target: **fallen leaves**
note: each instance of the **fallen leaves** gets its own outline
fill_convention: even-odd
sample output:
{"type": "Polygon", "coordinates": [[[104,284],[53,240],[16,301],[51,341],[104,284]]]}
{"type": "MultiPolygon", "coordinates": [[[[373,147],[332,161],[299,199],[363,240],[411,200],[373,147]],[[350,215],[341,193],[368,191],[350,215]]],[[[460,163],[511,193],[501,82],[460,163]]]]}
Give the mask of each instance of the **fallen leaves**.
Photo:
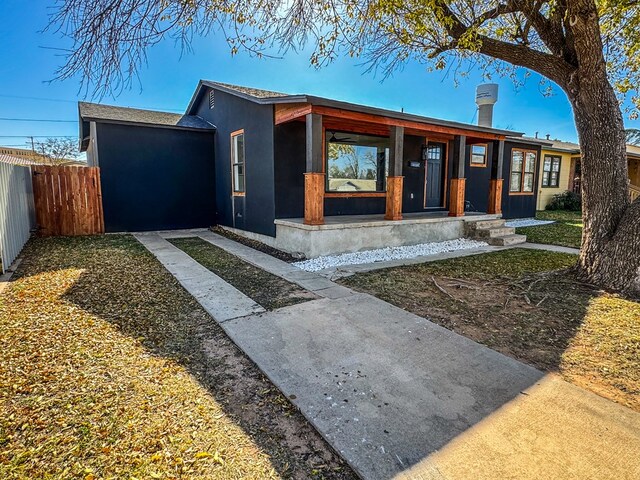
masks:
{"type": "MultiPolygon", "coordinates": [[[[232,364],[225,358],[205,357],[203,338],[207,335],[220,339],[217,345],[230,344],[212,320],[144,248],[130,236],[112,236],[34,239],[26,248],[23,261],[12,283],[0,297],[0,478],[82,478],[86,480],[111,478],[220,479],[281,477],[274,467],[274,440],[258,439],[243,427],[236,417],[227,413],[229,405],[221,402],[230,393],[217,390],[216,384],[225,385],[224,374],[234,367],[239,375],[258,376],[244,357],[232,364]]],[[[296,462],[299,477],[306,464],[282,444],[283,457],[296,462]]],[[[286,411],[282,411],[269,421],[286,422],[286,411]]]]}

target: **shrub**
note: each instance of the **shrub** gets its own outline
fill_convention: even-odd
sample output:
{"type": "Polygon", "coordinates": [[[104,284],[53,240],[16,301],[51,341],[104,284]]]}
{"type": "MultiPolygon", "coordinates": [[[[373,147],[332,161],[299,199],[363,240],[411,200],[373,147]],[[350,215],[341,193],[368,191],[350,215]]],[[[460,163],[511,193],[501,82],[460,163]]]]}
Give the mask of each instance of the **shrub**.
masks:
{"type": "Polygon", "coordinates": [[[581,211],[581,196],[578,194],[568,190],[562,193],[554,195],[551,200],[546,206],[546,210],[558,210],[581,211]]]}

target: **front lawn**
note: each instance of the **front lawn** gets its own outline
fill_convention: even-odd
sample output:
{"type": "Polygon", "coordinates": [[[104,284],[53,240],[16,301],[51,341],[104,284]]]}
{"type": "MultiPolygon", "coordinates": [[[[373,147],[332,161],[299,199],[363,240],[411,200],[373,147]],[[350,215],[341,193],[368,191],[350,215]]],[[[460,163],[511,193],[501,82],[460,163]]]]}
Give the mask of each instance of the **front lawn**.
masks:
{"type": "Polygon", "coordinates": [[[369,293],[430,320],[498,351],[544,370],[558,372],[567,380],[601,395],[640,411],[640,303],[602,292],[576,280],[568,268],[575,264],[576,255],[528,249],[511,249],[492,253],[373,271],[344,278],[340,281],[351,288],[369,293]]]}
{"type": "Polygon", "coordinates": [[[34,239],[28,244],[13,282],[0,296],[0,479],[70,478],[95,479],[101,478],[126,479],[355,478],[349,469],[302,416],[227,337],[220,327],[133,236],[112,236],[34,239]]]}
{"type": "Polygon", "coordinates": [[[551,224],[527,227],[520,227],[516,229],[516,233],[526,235],[528,242],[556,245],[575,248],[580,248],[581,242],[583,224],[580,212],[566,211],[549,211],[545,210],[536,212],[536,219],[543,220],[552,220],[556,222],[551,224]]]}
{"type": "Polygon", "coordinates": [[[199,263],[232,285],[266,309],[271,310],[311,300],[318,297],[296,285],[244,261],[207,241],[197,237],[177,238],[168,241],[186,253],[199,263]]]}

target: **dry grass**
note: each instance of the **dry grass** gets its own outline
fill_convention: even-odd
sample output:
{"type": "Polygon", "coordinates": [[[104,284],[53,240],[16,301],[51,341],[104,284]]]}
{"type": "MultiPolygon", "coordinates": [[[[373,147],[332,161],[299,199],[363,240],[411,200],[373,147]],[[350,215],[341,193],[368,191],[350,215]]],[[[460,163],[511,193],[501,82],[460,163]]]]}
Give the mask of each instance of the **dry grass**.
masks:
{"type": "Polygon", "coordinates": [[[305,302],[317,298],[313,293],[307,291],[299,286],[248,263],[218,247],[198,237],[191,238],[178,238],[168,240],[174,245],[182,250],[199,263],[226,281],[251,298],[266,309],[271,310],[305,302]]]}
{"type": "Polygon", "coordinates": [[[0,298],[0,478],[119,478],[239,479],[244,478],[354,478],[350,471],[304,419],[235,346],[200,307],[141,245],[128,235],[77,238],[36,239],[28,245],[16,278],[0,298]]]}
{"type": "Polygon", "coordinates": [[[506,354],[544,370],[558,372],[566,379],[594,392],[640,411],[640,304],[626,299],[597,290],[576,280],[567,268],[575,263],[575,255],[523,249],[511,249],[505,251],[375,271],[346,278],[341,281],[351,287],[374,295],[506,354]]]}

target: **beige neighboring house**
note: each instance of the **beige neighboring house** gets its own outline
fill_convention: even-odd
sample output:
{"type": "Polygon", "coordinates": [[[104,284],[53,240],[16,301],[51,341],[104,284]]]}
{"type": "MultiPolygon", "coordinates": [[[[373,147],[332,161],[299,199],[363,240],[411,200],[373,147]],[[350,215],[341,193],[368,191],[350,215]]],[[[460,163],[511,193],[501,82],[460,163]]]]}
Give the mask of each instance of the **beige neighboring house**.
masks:
{"type": "MultiPolygon", "coordinates": [[[[537,186],[538,190],[537,210],[544,210],[554,195],[570,190],[579,193],[581,176],[580,161],[580,148],[578,144],[556,140],[550,140],[551,144],[542,148],[537,186]]],[[[640,147],[627,145],[628,164],[630,183],[630,194],[632,199],[638,198],[640,194],[640,147]]]]}
{"type": "Polygon", "coordinates": [[[66,159],[60,161],[52,162],[51,159],[41,154],[28,149],[0,146],[0,155],[4,156],[7,163],[9,162],[8,157],[15,159],[11,163],[30,165],[50,165],[75,166],[86,166],[86,163],[78,160],[66,159]]]}

